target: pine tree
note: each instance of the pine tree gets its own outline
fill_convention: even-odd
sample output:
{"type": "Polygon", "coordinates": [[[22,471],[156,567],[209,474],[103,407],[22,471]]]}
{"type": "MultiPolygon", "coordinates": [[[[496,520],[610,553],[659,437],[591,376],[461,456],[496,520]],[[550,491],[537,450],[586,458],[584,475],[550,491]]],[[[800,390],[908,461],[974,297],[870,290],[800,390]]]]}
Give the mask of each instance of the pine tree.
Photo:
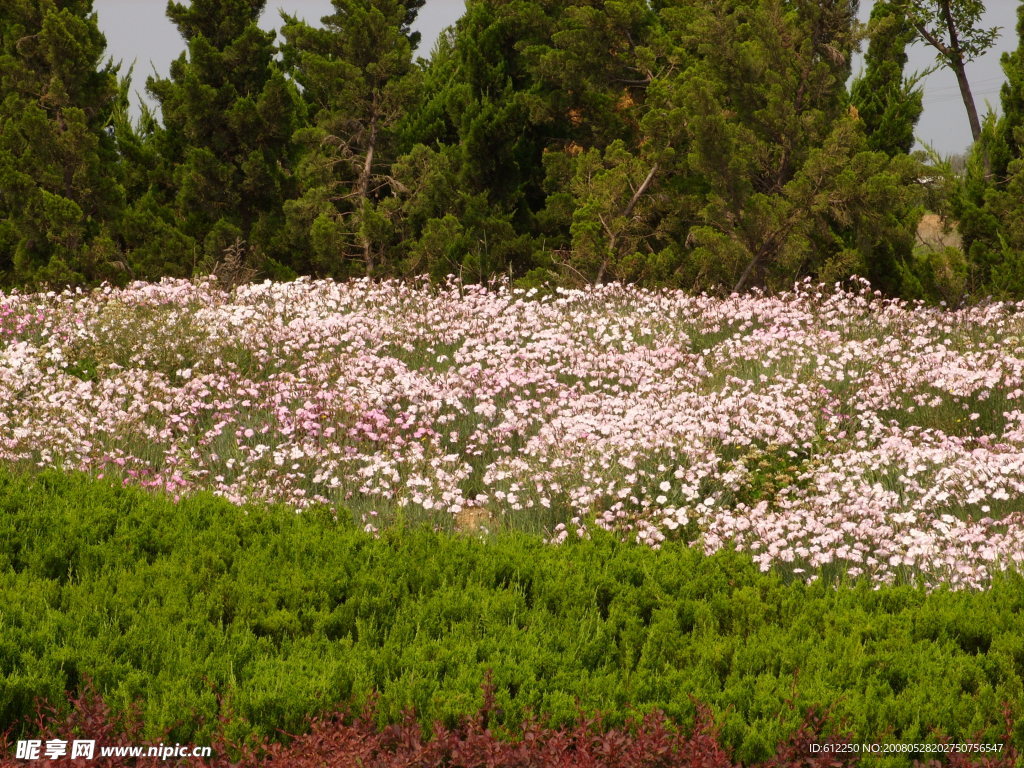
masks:
{"type": "Polygon", "coordinates": [[[1001,90],[1002,115],[998,118],[990,114],[985,124],[981,141],[975,146],[960,200],[961,227],[977,287],[984,293],[993,293],[1003,298],[1024,299],[1024,2],[1018,8],[1018,46],[1015,51],[1003,54],[1001,61],[1006,78],[1001,90]]]}
{"type": "Polygon", "coordinates": [[[1001,88],[1001,117],[999,123],[999,148],[993,148],[991,155],[991,170],[994,180],[1006,180],[1009,162],[1024,156],[1024,2],[1018,6],[1016,30],[1019,44],[1016,50],[1002,54],[1001,63],[1006,79],[1001,88]]]}
{"type": "Polygon", "coordinates": [[[322,19],[323,28],[315,28],[292,17],[285,17],[283,54],[286,66],[300,86],[308,109],[310,125],[299,130],[293,138],[305,151],[298,170],[299,197],[287,204],[290,226],[297,237],[308,230],[312,260],[303,267],[324,274],[343,275],[351,271],[352,256],[361,260],[361,270],[373,275],[378,269],[382,248],[391,238],[391,224],[378,209],[379,202],[391,193],[394,180],[388,169],[397,152],[396,125],[415,97],[415,72],[412,62],[412,50],[419,37],[410,27],[423,0],[333,0],[334,12],[322,19]]]}
{"type": "Polygon", "coordinates": [[[171,206],[185,234],[200,243],[204,259],[198,268],[206,270],[239,238],[260,252],[270,269],[292,258],[284,226],[283,201],[293,195],[288,170],[291,164],[291,137],[302,119],[301,102],[293,85],[287,81],[275,62],[274,32],[264,32],[256,25],[266,0],[194,0],[189,4],[168,2],[167,12],[186,42],[188,50],[172,63],[168,79],[149,79],[146,86],[159,103],[164,127],[156,138],[168,177],[155,183],[153,195],[171,206]]]}
{"type": "Polygon", "coordinates": [[[8,282],[59,284],[123,279],[124,273],[114,231],[125,202],[120,182],[115,142],[108,128],[119,96],[117,69],[111,62],[102,63],[106,42],[98,28],[91,0],[6,0],[0,12],[0,199],[0,271],[8,282]]]}
{"type": "Polygon", "coordinates": [[[923,110],[923,90],[916,85],[920,78],[904,79],[904,68],[907,61],[906,46],[915,38],[916,32],[900,8],[887,0],[879,0],[872,9],[870,25],[870,40],[864,63],[865,69],[863,76],[856,79],[851,88],[851,100],[863,122],[870,149],[884,152],[890,156],[909,152],[914,142],[914,130],[923,110]]]}
{"type": "Polygon", "coordinates": [[[704,202],[687,237],[693,248],[690,256],[697,283],[724,283],[736,292],[752,286],[788,287],[803,274],[830,280],[868,271],[875,256],[873,244],[892,238],[911,238],[914,201],[911,181],[917,174],[916,164],[905,155],[892,158],[868,149],[861,122],[850,111],[845,87],[855,38],[856,3],[839,0],[828,2],[762,0],[719,4],[698,14],[680,37],[690,41],[698,61],[682,74],[683,111],[687,115],[688,163],[705,183],[704,202]]]}

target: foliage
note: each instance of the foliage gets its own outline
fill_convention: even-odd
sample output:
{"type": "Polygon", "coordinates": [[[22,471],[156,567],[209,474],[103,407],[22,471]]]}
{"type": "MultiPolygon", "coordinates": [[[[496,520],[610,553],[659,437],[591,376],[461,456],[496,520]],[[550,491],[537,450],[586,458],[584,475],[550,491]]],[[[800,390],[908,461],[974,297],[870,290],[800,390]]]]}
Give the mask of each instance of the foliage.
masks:
{"type": "Polygon", "coordinates": [[[990,114],[985,119],[980,136],[972,149],[957,205],[967,251],[978,290],[1006,298],[1024,296],[1024,282],[1021,278],[1022,254],[1024,250],[1024,233],[1020,221],[1024,209],[1021,195],[1024,170],[1021,148],[1024,143],[1024,28],[1024,5],[1018,9],[1018,36],[1021,40],[1017,50],[1003,55],[1002,66],[1007,79],[1001,90],[1002,116],[990,114]]]}
{"type": "Polygon", "coordinates": [[[187,46],[166,77],[146,81],[161,109],[132,122],[128,114],[129,77],[97,64],[102,47],[87,0],[39,5],[66,19],[37,39],[17,31],[44,24],[26,0],[8,8],[7,75],[2,85],[8,128],[0,132],[0,167],[11,193],[0,221],[0,267],[10,284],[123,282],[212,272],[235,242],[245,242],[253,278],[447,276],[484,283],[504,274],[524,285],[577,286],[615,281],[716,292],[786,289],[805,276],[828,282],[862,274],[887,295],[936,300],[963,280],[972,297],[1021,295],[1014,174],[1020,106],[1016,54],[1005,57],[1004,117],[985,128],[975,111],[963,65],[990,48],[997,30],[979,28],[981,0],[888,0],[874,5],[865,73],[847,90],[851,60],[863,37],[855,0],[731,0],[721,3],[564,0],[499,3],[470,0],[462,18],[439,38],[429,59],[412,60],[419,36],[410,29],[423,0],[336,0],[322,28],[286,15],[281,48],[256,25],[264,0],[169,2],[168,10],[187,46]],[[912,38],[926,41],[958,75],[976,139],[973,164],[954,205],[966,246],[966,259],[912,252],[930,168],[908,153],[921,107],[919,76],[904,78],[905,47],[912,38]],[[68,116],[55,112],[40,84],[53,82],[68,93],[68,116]],[[50,54],[25,53],[46,39],[50,54]]]}
{"type": "Polygon", "coordinates": [[[940,61],[948,61],[951,54],[960,54],[965,62],[973,61],[986,52],[998,37],[999,28],[982,28],[979,23],[985,10],[983,0],[899,0],[908,17],[918,30],[920,37],[935,49],[940,61]]]}
{"type": "MultiPolygon", "coordinates": [[[[732,768],[735,764],[717,741],[716,729],[707,708],[698,704],[692,733],[684,734],[656,710],[638,721],[632,718],[622,727],[605,727],[601,716],[577,719],[572,725],[551,729],[532,716],[518,727],[516,737],[490,728],[499,716],[489,673],[483,685],[483,702],[477,712],[450,728],[437,720],[425,731],[411,710],[401,722],[381,728],[376,723],[373,699],[355,716],[344,710],[312,719],[310,731],[293,737],[289,743],[273,742],[237,744],[226,738],[221,727],[212,737],[210,758],[191,758],[186,764],[203,768],[249,768],[281,766],[296,768],[329,765],[345,768],[395,768],[412,765],[476,768],[483,765],[499,768],[732,768]]],[[[70,712],[64,714],[55,707],[42,705],[34,720],[37,735],[44,739],[66,739],[70,734],[86,734],[108,748],[128,750],[142,746],[142,724],[135,715],[116,719],[88,680],[82,693],[69,695],[70,712]]],[[[824,717],[811,712],[791,738],[777,745],[775,754],[757,768],[838,768],[856,763],[857,755],[852,751],[838,751],[851,745],[847,738],[830,735],[824,717]]],[[[132,760],[134,768],[155,768],[159,765],[180,765],[165,758],[145,757],[132,760]]],[[[992,768],[1012,767],[1012,748],[988,765],[992,768]]],[[[123,766],[123,758],[97,757],[96,766],[123,766]]],[[[50,761],[50,765],[70,768],[75,763],[66,757],[50,761]]],[[[0,757],[0,768],[11,768],[22,763],[0,757]]],[[[0,733],[0,752],[7,752],[4,735],[0,733]]],[[[949,765],[966,765],[954,756],[949,765]]]]}
{"type": "Polygon", "coordinates": [[[116,224],[125,203],[115,143],[108,130],[119,99],[117,68],[112,62],[101,64],[106,42],[97,25],[91,0],[9,0],[0,11],[0,278],[8,283],[60,285],[105,279],[116,281],[123,276],[124,267],[116,237],[116,224]]]}
{"type": "Polygon", "coordinates": [[[704,179],[708,191],[689,237],[695,248],[690,256],[707,283],[730,285],[735,292],[753,286],[782,287],[795,276],[810,275],[828,281],[853,273],[881,272],[879,246],[907,240],[915,220],[916,199],[910,183],[919,168],[906,156],[891,158],[868,151],[860,122],[848,111],[845,87],[854,40],[850,21],[854,8],[847,2],[797,3],[794,12],[784,14],[778,0],[737,4],[706,10],[689,30],[699,61],[682,73],[689,142],[689,166],[704,179]],[[781,93],[794,94],[794,99],[778,98],[781,93]]]}
{"type": "Polygon", "coordinates": [[[983,54],[993,45],[999,34],[999,28],[981,28],[980,22],[985,9],[983,0],[899,0],[897,7],[904,11],[917,32],[917,38],[936,50],[936,60],[940,65],[950,69],[956,76],[974,138],[976,142],[981,134],[981,125],[966,73],[965,65],[983,54]]]}
{"type": "Polygon", "coordinates": [[[274,61],[273,33],[262,32],[256,24],[266,0],[194,0],[188,4],[168,2],[168,14],[187,44],[187,51],[172,63],[169,78],[148,78],[146,87],[159,103],[163,124],[155,139],[167,179],[153,192],[160,204],[170,206],[185,235],[195,240],[200,249],[199,269],[210,266],[240,237],[261,250],[264,260],[288,261],[291,248],[283,238],[283,201],[292,195],[286,169],[291,165],[292,135],[302,118],[298,94],[274,61]]]}
{"type": "Polygon", "coordinates": [[[392,239],[390,222],[380,214],[379,202],[401,186],[388,172],[397,154],[395,125],[412,105],[417,84],[412,62],[412,49],[419,35],[409,29],[423,0],[404,2],[397,0],[333,0],[334,12],[322,20],[324,27],[315,28],[292,17],[285,16],[283,56],[286,68],[301,88],[311,123],[298,129],[293,140],[306,151],[296,171],[300,197],[285,204],[290,226],[300,242],[308,242],[312,260],[294,263],[303,272],[340,277],[352,271],[372,275],[381,271],[381,251],[392,239]],[[354,257],[362,261],[358,271],[345,265],[354,257]]]}
{"type": "Polygon", "coordinates": [[[163,202],[173,193],[172,167],[159,150],[160,125],[156,115],[147,105],[143,104],[138,119],[132,120],[130,102],[131,70],[120,80],[118,98],[112,120],[112,129],[124,182],[127,203],[116,230],[125,253],[125,268],[132,279],[158,279],[164,277],[188,277],[200,261],[196,241],[183,232],[184,216],[163,202]]]}
{"type": "MultiPolygon", "coordinates": [[[[253,507],[241,510],[204,494],[175,504],[139,491],[52,472],[31,479],[5,472],[0,480],[0,581],[5,629],[0,650],[0,728],[30,718],[37,695],[55,704],[90,678],[116,714],[139,701],[148,739],[167,731],[171,741],[206,743],[220,714],[229,717],[223,733],[233,742],[304,729],[309,717],[348,703],[358,709],[377,691],[376,723],[398,723],[414,707],[421,724],[438,721],[449,730],[480,706],[479,688],[492,669],[495,704],[487,728],[514,735],[532,711],[557,729],[599,710],[610,728],[657,709],[686,728],[699,714],[694,699],[710,704],[722,746],[746,764],[767,760],[813,710],[831,712],[818,731],[847,730],[855,741],[1001,740],[1003,700],[1020,707],[1024,669],[1022,577],[1000,576],[987,592],[924,592],[908,587],[802,585],[759,573],[747,557],[728,551],[709,557],[678,543],[653,552],[600,535],[553,548],[522,534],[483,541],[416,528],[371,537],[322,512],[253,507]]],[[[908,765],[914,754],[903,754],[889,764],[908,765]]],[[[14,736],[34,737],[27,721],[14,736]]]]}
{"type": "Polygon", "coordinates": [[[909,153],[914,143],[914,129],[923,110],[923,91],[918,85],[921,76],[904,79],[904,68],[907,60],[906,47],[915,36],[915,31],[900,8],[887,0],[874,3],[871,14],[870,41],[864,62],[865,73],[852,83],[850,97],[864,126],[870,149],[884,152],[890,156],[909,153]]]}

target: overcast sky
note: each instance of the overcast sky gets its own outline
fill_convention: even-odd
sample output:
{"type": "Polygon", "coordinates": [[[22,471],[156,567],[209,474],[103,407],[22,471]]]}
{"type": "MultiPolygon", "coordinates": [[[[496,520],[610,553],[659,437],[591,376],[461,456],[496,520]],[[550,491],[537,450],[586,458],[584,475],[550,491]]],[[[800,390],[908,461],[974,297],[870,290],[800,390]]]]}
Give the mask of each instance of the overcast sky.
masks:
{"type": "MultiPolygon", "coordinates": [[[[165,76],[170,62],[183,50],[183,43],[176,30],[165,16],[166,3],[162,0],[93,0],[100,26],[106,36],[110,55],[128,65],[135,61],[134,90],[143,91],[145,77],[155,72],[165,76]]],[[[925,79],[925,111],[917,130],[918,138],[933,145],[942,154],[962,152],[970,143],[970,131],[955,79],[948,70],[939,70],[925,79]]],[[[981,113],[986,112],[986,101],[996,110],[999,105],[999,89],[1004,77],[999,62],[999,53],[1016,48],[1015,29],[1017,3],[1012,0],[989,0],[984,26],[1002,26],[1002,36],[992,52],[968,66],[968,75],[981,113]]],[[[415,26],[424,36],[418,54],[427,57],[439,32],[456,21],[464,7],[463,0],[427,0],[415,26]]],[[[260,23],[267,29],[275,27],[280,23],[279,9],[314,23],[331,11],[330,0],[271,0],[260,23]]],[[[934,62],[932,50],[918,46],[912,52],[908,70],[923,70],[934,62]]],[[[862,16],[866,19],[870,11],[870,2],[862,1],[862,16]]]]}

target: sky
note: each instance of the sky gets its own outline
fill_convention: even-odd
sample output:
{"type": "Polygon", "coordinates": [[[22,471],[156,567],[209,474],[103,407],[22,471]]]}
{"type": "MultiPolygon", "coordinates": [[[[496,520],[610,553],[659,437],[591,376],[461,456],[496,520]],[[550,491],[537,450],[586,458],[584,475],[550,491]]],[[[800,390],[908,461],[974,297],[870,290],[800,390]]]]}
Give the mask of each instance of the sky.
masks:
{"type": "MultiPolygon", "coordinates": [[[[107,39],[109,55],[127,65],[135,63],[134,90],[141,93],[144,89],[145,78],[155,72],[165,76],[171,61],[181,53],[184,44],[177,31],[166,17],[164,0],[93,0],[100,27],[107,39]]],[[[918,142],[925,142],[944,155],[963,152],[971,142],[970,130],[955,78],[949,70],[941,69],[925,78],[925,110],[917,128],[918,142]]],[[[983,27],[1002,26],[1000,39],[987,55],[968,65],[968,75],[981,115],[987,111],[986,103],[998,111],[1000,86],[1004,78],[999,60],[1000,53],[1016,48],[1016,2],[1012,0],[988,0],[989,9],[983,21],[983,27]]],[[[439,32],[455,22],[464,8],[463,0],[428,0],[419,15],[416,28],[423,35],[417,55],[427,57],[439,32]]],[[[331,11],[330,0],[270,0],[260,24],[269,30],[280,24],[280,9],[314,23],[331,11]]],[[[910,52],[908,71],[921,71],[934,64],[934,53],[929,47],[915,46],[910,52]]],[[[865,20],[870,12],[871,2],[862,2],[861,15],[865,20]]],[[[859,69],[859,60],[855,60],[854,71],[859,69]]]]}

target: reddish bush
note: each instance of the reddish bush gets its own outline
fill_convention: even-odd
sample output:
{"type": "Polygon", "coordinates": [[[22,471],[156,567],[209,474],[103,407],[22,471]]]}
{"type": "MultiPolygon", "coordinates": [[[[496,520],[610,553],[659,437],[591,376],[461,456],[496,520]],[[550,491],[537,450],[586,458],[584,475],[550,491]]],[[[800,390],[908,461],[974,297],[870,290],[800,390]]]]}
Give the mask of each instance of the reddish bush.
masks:
{"type": "MultiPolygon", "coordinates": [[[[37,704],[36,717],[25,730],[38,740],[64,740],[69,743],[75,739],[94,740],[98,746],[127,747],[145,744],[142,735],[142,722],[137,709],[122,717],[115,717],[102,697],[95,691],[89,682],[79,694],[68,693],[69,712],[63,714],[53,707],[37,704]]],[[[56,768],[68,768],[86,765],[102,768],[117,768],[129,764],[142,768],[155,768],[159,765],[167,766],[168,762],[155,758],[145,758],[126,763],[124,758],[102,758],[97,752],[94,760],[71,759],[69,755],[54,759],[24,760],[15,758],[15,746],[9,730],[0,737],[0,768],[9,768],[31,766],[46,766],[56,768]]]]}
{"type": "MultiPolygon", "coordinates": [[[[916,768],[1016,768],[1020,763],[1020,752],[1014,743],[1014,722],[1009,704],[1003,704],[1004,729],[1002,736],[1002,749],[998,752],[974,753],[965,751],[944,753],[941,759],[935,758],[914,763],[916,768]]],[[[988,743],[980,734],[974,737],[971,743],[980,745],[988,743]]],[[[952,745],[952,740],[940,734],[938,742],[946,746],[952,745]]]]}
{"type": "MultiPolygon", "coordinates": [[[[410,712],[401,723],[379,728],[375,725],[373,702],[355,716],[341,713],[313,720],[309,732],[291,737],[288,743],[264,743],[258,746],[232,744],[223,736],[225,720],[211,744],[213,755],[210,759],[165,760],[158,757],[100,757],[98,746],[148,746],[137,711],[116,719],[100,696],[88,684],[79,695],[69,695],[70,711],[65,715],[50,707],[40,707],[28,731],[40,740],[86,738],[98,744],[95,759],[88,761],[66,757],[50,760],[26,761],[15,758],[11,730],[0,736],[0,768],[48,767],[147,768],[186,766],[193,768],[536,768],[738,768],[720,744],[709,707],[697,704],[697,719],[690,735],[678,731],[663,714],[655,712],[623,728],[606,728],[600,717],[582,718],[568,728],[549,728],[534,718],[524,723],[515,739],[501,738],[487,726],[495,705],[490,683],[484,686],[484,704],[478,712],[454,729],[435,724],[429,737],[410,712]]],[[[777,747],[776,754],[758,768],[840,768],[856,765],[858,754],[811,750],[811,746],[849,744],[845,737],[826,736],[826,716],[810,711],[797,731],[777,747]]],[[[1006,746],[1001,754],[983,756],[952,753],[922,764],[919,768],[1014,768],[1019,753],[1010,743],[1013,725],[1006,709],[1006,746]]]]}
{"type": "Polygon", "coordinates": [[[408,714],[404,722],[378,731],[373,726],[372,710],[367,710],[352,724],[340,716],[315,720],[309,734],[297,737],[290,745],[274,745],[269,748],[266,766],[286,766],[348,768],[404,768],[411,766],[458,768],[733,768],[734,764],[717,741],[710,710],[700,705],[693,733],[687,737],[671,727],[662,713],[653,713],[626,729],[604,728],[601,718],[581,719],[571,728],[550,729],[533,719],[523,724],[520,736],[514,741],[500,740],[486,725],[494,706],[493,691],[485,685],[485,702],[478,713],[453,730],[435,723],[433,737],[428,740],[414,717],[408,714]]]}

